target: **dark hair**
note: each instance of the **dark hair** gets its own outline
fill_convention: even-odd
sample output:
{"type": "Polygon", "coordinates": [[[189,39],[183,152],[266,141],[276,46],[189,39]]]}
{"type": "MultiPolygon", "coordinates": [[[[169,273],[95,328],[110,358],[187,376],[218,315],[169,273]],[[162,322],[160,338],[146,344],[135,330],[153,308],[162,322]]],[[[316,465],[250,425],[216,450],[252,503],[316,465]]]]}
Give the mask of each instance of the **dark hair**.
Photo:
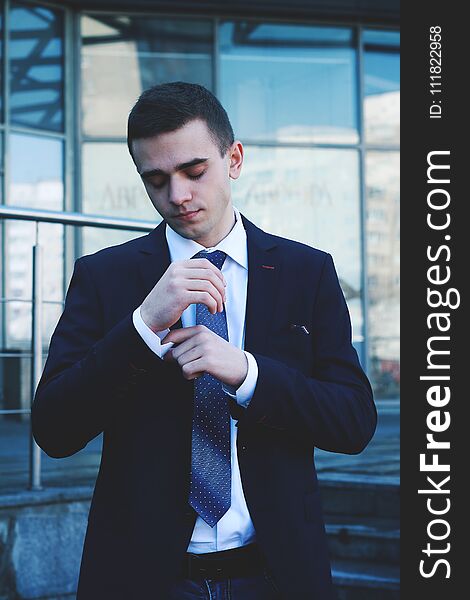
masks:
{"type": "Polygon", "coordinates": [[[198,119],[205,121],[212,139],[219,149],[222,157],[234,141],[234,133],[227,114],[219,101],[211,92],[201,85],[178,81],[156,85],[144,91],[139,98],[129,114],[127,140],[129,151],[133,158],[132,142],[137,139],[144,139],[163,133],[177,130],[189,122],[198,119]]]}

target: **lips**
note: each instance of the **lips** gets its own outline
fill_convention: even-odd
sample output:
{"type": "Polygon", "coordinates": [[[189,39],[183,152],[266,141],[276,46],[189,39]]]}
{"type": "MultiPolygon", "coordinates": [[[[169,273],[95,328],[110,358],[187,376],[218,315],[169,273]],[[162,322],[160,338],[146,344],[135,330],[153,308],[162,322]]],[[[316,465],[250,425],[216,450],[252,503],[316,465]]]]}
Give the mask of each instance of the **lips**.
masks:
{"type": "Polygon", "coordinates": [[[188,211],[184,213],[180,213],[179,215],[176,215],[176,218],[183,219],[191,218],[191,217],[196,215],[199,211],[199,209],[192,211],[188,211]]]}

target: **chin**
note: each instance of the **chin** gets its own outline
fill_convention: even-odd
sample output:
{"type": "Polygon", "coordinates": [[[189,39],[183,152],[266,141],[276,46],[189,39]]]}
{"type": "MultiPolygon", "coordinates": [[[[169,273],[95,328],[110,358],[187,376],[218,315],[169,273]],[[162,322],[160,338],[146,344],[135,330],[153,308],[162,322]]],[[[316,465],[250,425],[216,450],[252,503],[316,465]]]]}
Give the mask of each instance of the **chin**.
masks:
{"type": "Polygon", "coordinates": [[[199,231],[197,227],[191,226],[185,226],[180,223],[175,223],[173,228],[178,234],[187,239],[193,240],[198,238],[203,235],[201,231],[199,231]]]}

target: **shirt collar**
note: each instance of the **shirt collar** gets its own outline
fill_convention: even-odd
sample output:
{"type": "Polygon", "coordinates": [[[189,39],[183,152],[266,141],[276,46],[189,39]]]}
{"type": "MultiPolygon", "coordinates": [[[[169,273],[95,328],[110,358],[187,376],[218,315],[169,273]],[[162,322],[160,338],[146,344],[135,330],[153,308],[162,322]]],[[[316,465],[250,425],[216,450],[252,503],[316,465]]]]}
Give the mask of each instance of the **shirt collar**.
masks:
{"type": "Polygon", "coordinates": [[[224,252],[241,266],[248,269],[248,259],[246,237],[246,232],[244,228],[240,214],[237,208],[233,207],[236,221],[233,227],[226,237],[215,246],[211,248],[206,248],[193,240],[188,239],[181,236],[167,225],[165,229],[166,238],[169,249],[171,261],[180,260],[186,260],[190,258],[200,251],[205,250],[209,251],[220,250],[224,252]]]}

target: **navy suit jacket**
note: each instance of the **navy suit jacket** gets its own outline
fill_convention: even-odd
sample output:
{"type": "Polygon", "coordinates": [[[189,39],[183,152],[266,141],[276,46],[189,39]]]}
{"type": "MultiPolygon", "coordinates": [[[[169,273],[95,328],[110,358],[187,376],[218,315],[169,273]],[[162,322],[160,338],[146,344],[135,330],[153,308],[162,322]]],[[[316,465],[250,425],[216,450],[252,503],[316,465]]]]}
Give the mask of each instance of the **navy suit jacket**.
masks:
{"type": "MultiPolygon", "coordinates": [[[[102,457],[89,514],[77,596],[79,600],[165,600],[165,590],[177,574],[192,534],[197,513],[188,505],[191,440],[193,382],[184,379],[177,364],[161,360],[146,345],[133,326],[132,314],[170,265],[170,260],[163,221],[149,234],[77,260],[66,298],[65,308],[52,337],[47,361],[36,394],[32,411],[33,434],[40,447],[53,458],[75,454],[97,435],[104,431],[102,457]]],[[[237,450],[244,493],[260,546],[276,583],[285,598],[328,600],[333,597],[329,559],[313,453],[315,447],[351,455],[363,451],[375,431],[377,417],[370,386],[351,344],[350,318],[330,254],[262,231],[242,215],[247,235],[249,269],[246,314],[245,349],[253,354],[260,370],[253,397],[245,410],[230,398],[231,415],[238,420],[237,450]]]]}

